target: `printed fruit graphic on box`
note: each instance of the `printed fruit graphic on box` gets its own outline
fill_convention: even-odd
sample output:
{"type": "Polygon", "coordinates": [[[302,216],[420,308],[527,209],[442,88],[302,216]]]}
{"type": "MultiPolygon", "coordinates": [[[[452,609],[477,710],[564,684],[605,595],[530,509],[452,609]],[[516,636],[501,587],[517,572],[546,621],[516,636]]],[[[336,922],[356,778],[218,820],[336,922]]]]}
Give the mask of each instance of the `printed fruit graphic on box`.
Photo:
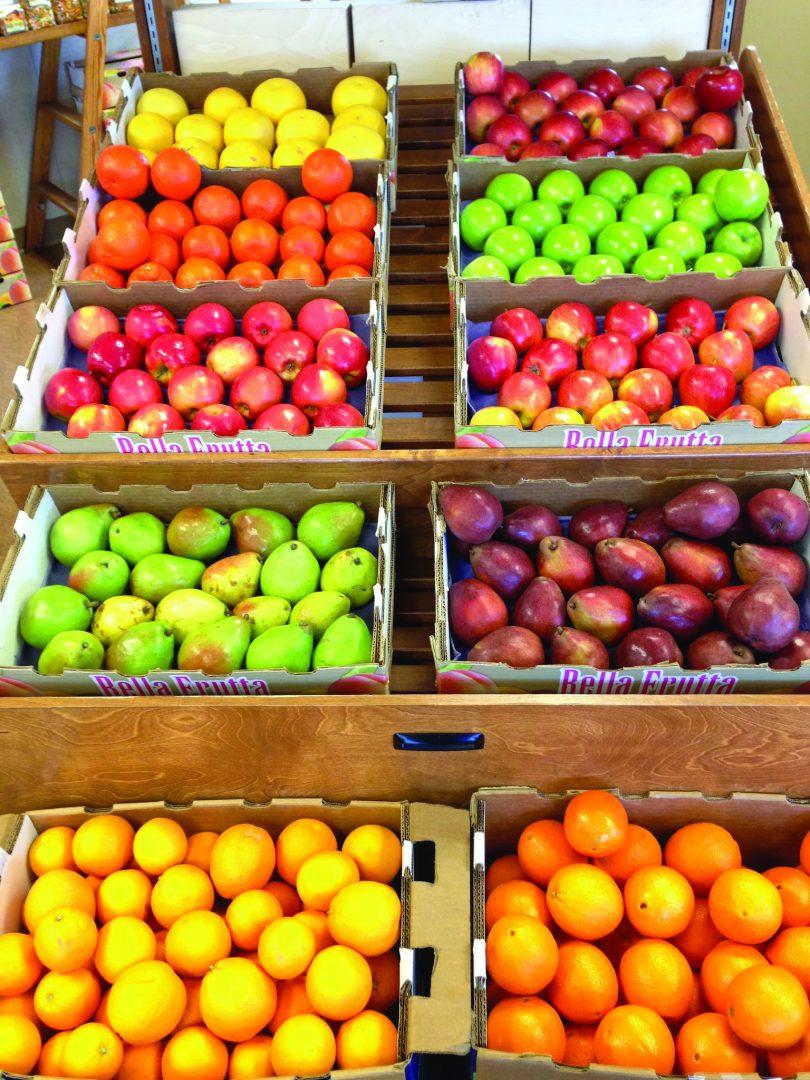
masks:
{"type": "Polygon", "coordinates": [[[175,817],[153,817],[137,828],[118,814],[96,814],[75,829],[62,825],[43,830],[32,843],[28,857],[32,883],[23,903],[21,930],[0,934],[0,1070],[53,1077],[134,1078],[141,1080],[233,1080],[281,1075],[320,1076],[334,1069],[381,1068],[397,1062],[402,848],[398,834],[383,825],[365,823],[340,836],[321,819],[298,817],[273,835],[264,827],[245,821],[219,831],[187,831],[175,817]]]}
{"type": "Polygon", "coordinates": [[[810,1069],[810,832],[798,833],[788,865],[747,865],[743,853],[751,838],[700,818],[666,832],[633,823],[633,800],[624,803],[607,791],[588,790],[574,796],[566,804],[562,820],[541,818],[516,827],[517,842],[500,847],[486,869],[485,925],[477,927],[476,936],[486,936],[486,1048],[511,1054],[531,1054],[582,1069],[594,1064],[618,1071],[644,1069],[659,1075],[751,1074],[789,1078],[810,1069]]]}

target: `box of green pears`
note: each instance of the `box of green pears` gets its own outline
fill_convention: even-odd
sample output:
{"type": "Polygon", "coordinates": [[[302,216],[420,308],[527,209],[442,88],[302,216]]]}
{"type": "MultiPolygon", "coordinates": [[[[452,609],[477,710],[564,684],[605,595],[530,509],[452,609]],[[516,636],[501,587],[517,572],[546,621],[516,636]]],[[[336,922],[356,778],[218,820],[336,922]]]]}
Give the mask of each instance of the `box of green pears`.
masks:
{"type": "Polygon", "coordinates": [[[0,696],[54,695],[159,696],[387,693],[390,673],[393,590],[394,492],[392,484],[344,483],[324,490],[297,482],[246,490],[234,485],[197,485],[179,493],[160,486],[123,486],[111,494],[88,485],[57,485],[33,488],[14,525],[15,538],[0,575],[0,696]]]}

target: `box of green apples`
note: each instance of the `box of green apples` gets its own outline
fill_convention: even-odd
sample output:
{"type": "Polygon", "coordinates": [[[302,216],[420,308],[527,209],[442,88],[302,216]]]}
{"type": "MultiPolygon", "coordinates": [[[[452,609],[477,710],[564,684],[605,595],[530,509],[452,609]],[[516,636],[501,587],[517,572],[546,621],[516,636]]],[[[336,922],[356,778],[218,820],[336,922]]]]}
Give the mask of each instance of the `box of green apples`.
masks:
{"type": "Polygon", "coordinates": [[[159,486],[125,486],[111,494],[87,485],[34,487],[15,524],[15,539],[0,576],[0,696],[51,694],[122,696],[386,693],[390,671],[393,588],[394,490],[391,484],[346,483],[322,490],[300,483],[272,484],[248,492],[234,485],[198,485],[178,493],[159,486]]]}

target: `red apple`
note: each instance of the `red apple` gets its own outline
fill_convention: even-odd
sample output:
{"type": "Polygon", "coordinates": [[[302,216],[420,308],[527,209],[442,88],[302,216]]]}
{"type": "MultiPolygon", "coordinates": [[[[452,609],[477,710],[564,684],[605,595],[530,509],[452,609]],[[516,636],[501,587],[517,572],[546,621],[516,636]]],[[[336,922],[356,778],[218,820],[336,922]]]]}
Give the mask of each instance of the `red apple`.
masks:
{"type": "Polygon", "coordinates": [[[556,111],[556,101],[545,90],[532,90],[519,99],[514,108],[514,112],[529,128],[535,137],[542,123],[556,111]]]}
{"type": "Polygon", "coordinates": [[[744,83],[743,77],[738,68],[725,65],[719,65],[703,72],[695,83],[695,94],[699,105],[703,110],[720,111],[730,109],[736,105],[743,95],[744,83]]]}
{"type": "Polygon", "coordinates": [[[606,105],[610,104],[616,96],[624,87],[624,81],[617,71],[611,68],[601,68],[590,72],[582,82],[581,88],[596,93],[606,105]]]}
{"type": "Polygon", "coordinates": [[[247,371],[258,366],[260,361],[256,347],[245,337],[233,336],[221,340],[214,345],[209,352],[206,359],[206,366],[217,373],[227,386],[233,384],[237,377],[247,371]]]}
{"type": "Polygon", "coordinates": [[[593,120],[605,111],[605,106],[601,98],[593,92],[588,90],[578,90],[565,100],[566,111],[572,113],[579,118],[586,130],[588,130],[593,120]]]}
{"type": "Polygon", "coordinates": [[[107,404],[88,404],[80,406],[73,414],[68,422],[67,433],[67,438],[88,438],[92,433],[109,432],[121,432],[126,431],[126,422],[121,413],[115,408],[107,404]]]}
{"type": "Polygon", "coordinates": [[[735,125],[726,113],[716,112],[707,112],[697,117],[692,126],[692,135],[703,134],[710,136],[719,148],[733,147],[735,136],[735,125]]]}
{"type": "Polygon", "coordinates": [[[225,404],[210,404],[202,407],[195,414],[191,424],[192,430],[209,431],[219,436],[235,436],[239,431],[247,429],[247,424],[242,414],[232,407],[225,404]]]}
{"type": "Polygon", "coordinates": [[[316,362],[303,368],[293,381],[291,392],[291,402],[309,417],[314,417],[319,409],[328,404],[343,402],[346,400],[347,390],[345,381],[337,372],[323,364],[316,362]]]}
{"type": "Polygon", "coordinates": [[[307,334],[299,330],[287,330],[277,334],[266,347],[263,359],[264,365],[273,371],[286,383],[292,383],[300,371],[315,360],[315,344],[307,334]]]}
{"type": "Polygon", "coordinates": [[[805,420],[810,418],[810,385],[790,385],[776,390],[767,398],[763,412],[768,426],[774,426],[784,420],[793,419],[805,420]]]}
{"type": "Polygon", "coordinates": [[[473,383],[478,389],[489,392],[497,390],[502,386],[507,377],[517,371],[518,357],[514,345],[506,339],[492,336],[483,336],[471,342],[467,350],[467,361],[470,377],[473,383]]]}
{"type": "Polygon", "coordinates": [[[572,409],[580,414],[587,423],[591,422],[593,416],[601,407],[613,400],[613,391],[607,379],[598,372],[579,370],[567,375],[558,388],[557,403],[559,407],[572,409]]]}
{"type": "Polygon", "coordinates": [[[610,148],[607,143],[599,139],[586,139],[573,148],[567,155],[569,160],[576,161],[596,157],[603,157],[609,154],[610,148]]]}
{"type": "Polygon", "coordinates": [[[532,140],[530,128],[514,114],[505,114],[493,122],[487,132],[487,140],[501,147],[508,160],[513,161],[518,160],[521,150],[530,144],[532,140]]]}
{"type": "Polygon", "coordinates": [[[144,406],[157,403],[162,401],[162,392],[160,384],[147,372],[137,369],[129,369],[120,372],[114,377],[110,385],[108,395],[109,404],[118,409],[123,416],[128,418],[144,406]]]}
{"type": "Polygon", "coordinates": [[[675,83],[674,77],[668,68],[661,66],[652,66],[640,70],[634,75],[633,83],[642,87],[652,96],[657,103],[661,101],[664,95],[675,83]]]}
{"type": "Polygon", "coordinates": [[[494,121],[506,114],[506,109],[498,97],[491,95],[483,95],[472,100],[466,109],[465,118],[467,130],[472,140],[479,142],[485,141],[490,128],[494,121]]]}
{"type": "Polygon", "coordinates": [[[614,304],[606,313],[604,327],[606,331],[618,332],[626,335],[638,349],[654,337],[658,328],[658,317],[654,310],[642,304],[632,301],[621,301],[614,304]]]}
{"type": "Polygon", "coordinates": [[[775,391],[791,384],[791,377],[785,369],[775,365],[764,365],[757,368],[744,380],[740,390],[740,399],[742,404],[754,406],[764,413],[765,404],[769,396],[775,391]]]}
{"type": "Polygon", "coordinates": [[[681,334],[692,348],[697,348],[702,340],[717,330],[716,319],[711,305],[698,297],[686,297],[678,301],[670,307],[666,317],[665,326],[666,331],[681,334]]]}
{"type": "Polygon", "coordinates": [[[495,317],[490,325],[490,335],[505,339],[511,342],[520,357],[543,339],[543,329],[541,321],[535,313],[525,307],[509,308],[495,317]]]}
{"type": "Polygon", "coordinates": [[[683,125],[680,119],[673,113],[666,109],[659,109],[644,117],[639,124],[639,136],[651,139],[667,150],[683,139],[683,125]]]}
{"type": "Polygon", "coordinates": [[[759,428],[765,427],[765,419],[761,411],[752,405],[742,404],[732,406],[723,412],[717,419],[720,421],[746,421],[751,423],[754,427],[759,428]]]}
{"type": "Polygon", "coordinates": [[[620,113],[634,125],[638,124],[642,118],[654,112],[656,108],[656,99],[642,86],[632,84],[627,86],[617,95],[612,104],[612,109],[620,113]]]}
{"type": "Polygon", "coordinates": [[[501,102],[509,112],[516,112],[515,107],[520,98],[531,92],[532,88],[528,80],[522,75],[513,71],[505,71],[502,84],[498,95],[501,102]]]}
{"type": "Polygon", "coordinates": [[[552,389],[556,388],[566,376],[577,370],[578,358],[576,349],[568,342],[557,339],[546,338],[526,352],[522,360],[520,369],[541,376],[552,389]]]}
{"type": "Polygon", "coordinates": [[[600,408],[593,416],[591,422],[597,430],[606,431],[616,430],[626,426],[638,426],[650,424],[650,419],[644,410],[634,403],[622,400],[609,402],[600,408]]]}
{"type": "Polygon", "coordinates": [[[696,66],[685,73],[680,80],[681,84],[694,89],[698,80],[703,73],[710,69],[706,66],[696,66]]]}
{"type": "Polygon", "coordinates": [[[185,421],[178,411],[171,406],[163,403],[144,406],[133,415],[129,422],[128,431],[144,437],[158,437],[169,431],[185,430],[185,421]]]}
{"type": "Polygon", "coordinates": [[[547,383],[542,377],[525,370],[521,370],[508,377],[499,391],[498,400],[499,405],[510,409],[517,415],[524,429],[529,429],[538,415],[551,405],[551,392],[547,383]]]}
{"type": "Polygon", "coordinates": [[[582,425],[584,421],[580,413],[572,409],[552,406],[537,417],[532,427],[535,431],[542,430],[546,427],[551,426],[561,426],[582,425]]]}
{"type": "Polygon", "coordinates": [[[332,427],[343,427],[352,428],[365,426],[365,420],[362,414],[351,404],[346,402],[329,404],[319,409],[313,420],[313,428],[332,427]]]}
{"type": "Polygon", "coordinates": [[[673,386],[667,376],[661,371],[651,368],[638,368],[628,373],[620,382],[617,393],[618,400],[629,402],[643,409],[650,420],[654,421],[673,404],[673,386]]]}
{"type": "MultiPolygon", "coordinates": [[[[289,312],[281,304],[271,301],[262,301],[251,306],[245,313],[242,319],[242,335],[248,339],[257,349],[267,346],[277,334],[291,330],[293,326],[293,319],[289,312]]],[[[235,330],[231,329],[221,337],[232,336],[235,330]]]]}
{"type": "Polygon", "coordinates": [[[717,149],[717,144],[713,138],[706,134],[693,134],[678,142],[673,148],[673,152],[690,156],[700,156],[709,151],[717,149]]]}
{"type": "MultiPolygon", "coordinates": [[[[183,333],[190,337],[204,354],[218,341],[235,333],[235,321],[233,315],[221,304],[214,302],[208,302],[195,307],[186,317],[183,327],[183,333]]],[[[251,336],[244,327],[244,319],[248,318],[247,312],[243,320],[243,332],[250,340],[251,336]]]]}
{"type": "Polygon", "coordinates": [[[677,382],[681,375],[696,364],[692,350],[687,341],[681,334],[666,332],[656,336],[643,347],[641,353],[641,367],[646,368],[652,368],[663,372],[673,383],[677,382]]]}
{"type": "Polygon", "coordinates": [[[255,367],[247,370],[238,376],[231,387],[230,400],[232,406],[249,420],[254,421],[264,410],[283,401],[284,385],[278,375],[266,367],[255,367]]]}
{"type": "Polygon", "coordinates": [[[774,303],[763,296],[754,295],[738,300],[731,305],[726,313],[723,325],[728,328],[742,331],[748,336],[755,350],[759,350],[768,346],[776,339],[780,324],[780,314],[774,303]]]}
{"type": "Polygon", "coordinates": [[[169,310],[159,304],[141,304],[132,308],[126,317],[124,327],[124,333],[144,349],[157,337],[165,333],[176,332],[178,328],[176,319],[169,310]]]}
{"type": "Polygon", "coordinates": [[[679,405],[659,415],[658,422],[662,425],[670,426],[680,430],[693,430],[705,423],[709,423],[711,418],[701,409],[693,406],[679,405]]]}
{"type": "Polygon", "coordinates": [[[199,365],[201,361],[201,353],[196,343],[186,333],[172,333],[162,335],[151,342],[146,352],[145,363],[146,370],[162,385],[167,385],[174,371],[182,367],[199,365]]]}
{"type": "Polygon", "coordinates": [[[536,85],[537,89],[544,90],[550,94],[559,105],[578,89],[576,81],[572,76],[561,70],[551,70],[540,77],[536,85]]]}
{"type": "Polygon", "coordinates": [[[483,143],[475,146],[471,149],[470,154],[476,156],[503,157],[503,153],[502,149],[494,144],[490,143],[483,143]]]}
{"type": "Polygon", "coordinates": [[[700,344],[698,352],[699,363],[711,367],[718,366],[728,369],[738,383],[752,373],[754,364],[754,349],[748,336],[740,330],[725,329],[708,336],[700,344]]]}
{"type": "Polygon", "coordinates": [[[540,141],[548,141],[556,143],[563,153],[567,153],[584,141],[586,132],[582,121],[573,113],[566,111],[561,111],[556,113],[542,124],[540,131],[540,141]]]}
{"type": "Polygon", "coordinates": [[[254,430],[274,430],[283,431],[294,436],[303,436],[309,434],[310,428],[309,421],[302,411],[291,403],[273,405],[262,413],[257,419],[254,426],[254,430]]]}
{"type": "Polygon", "coordinates": [[[589,132],[591,137],[605,142],[612,149],[631,140],[633,136],[633,130],[631,122],[622,114],[614,110],[608,110],[593,121],[589,132]]]}
{"type": "Polygon", "coordinates": [[[68,368],[57,371],[49,380],[45,390],[44,401],[45,407],[51,415],[63,421],[69,420],[76,410],[85,405],[100,404],[103,400],[103,392],[100,384],[92,375],[79,370],[68,368]]]}
{"type": "Polygon", "coordinates": [[[736,383],[733,375],[726,367],[694,365],[685,370],[678,381],[678,389],[681,402],[686,405],[691,405],[701,409],[711,417],[716,418],[733,404],[736,392],[736,383]]]}
{"type": "Polygon", "coordinates": [[[106,332],[118,332],[120,328],[120,320],[114,313],[105,307],[93,305],[78,308],[70,317],[67,323],[67,331],[70,342],[82,351],[87,352],[96,338],[106,332]]]}
{"type": "Polygon", "coordinates": [[[300,310],[296,319],[298,329],[307,334],[316,344],[329,331],[336,328],[350,330],[350,320],[345,308],[337,301],[326,298],[318,298],[308,301],[300,310]]]}
{"type": "Polygon", "coordinates": [[[636,347],[628,336],[618,332],[605,332],[594,337],[586,344],[582,352],[582,363],[585,370],[595,371],[603,375],[615,387],[623,377],[636,367],[637,361],[636,347]]]}
{"type": "Polygon", "coordinates": [[[316,362],[331,368],[340,374],[349,388],[359,386],[365,381],[369,359],[369,351],[364,341],[353,331],[341,328],[336,328],[327,332],[318,344],[316,354],[316,362]]]}
{"type": "MultiPolygon", "coordinates": [[[[518,160],[545,158],[554,158],[562,156],[560,147],[557,143],[548,141],[540,141],[531,143],[522,150],[518,160]]],[[[499,148],[499,155],[502,153],[499,148]]]]}
{"type": "Polygon", "coordinates": [[[558,306],[549,315],[546,322],[546,337],[569,341],[577,350],[581,350],[598,331],[595,317],[587,305],[577,302],[569,302],[558,306]]]}
{"type": "Polygon", "coordinates": [[[673,87],[665,94],[662,100],[663,107],[673,113],[685,124],[692,123],[701,110],[696,98],[694,90],[688,86],[681,85],[673,87]]]}
{"type": "Polygon", "coordinates": [[[465,89],[472,95],[495,94],[499,92],[503,83],[504,75],[504,64],[497,54],[482,51],[475,54],[468,59],[463,68],[465,89]]]}
{"type": "Polygon", "coordinates": [[[212,370],[201,366],[182,367],[174,372],[168,384],[168,396],[170,404],[186,419],[192,419],[198,410],[209,404],[220,404],[224,401],[225,388],[220,376],[212,370]]]}
{"type": "Polygon", "coordinates": [[[651,138],[632,138],[616,148],[616,154],[634,159],[640,158],[650,154],[655,154],[662,153],[664,148],[661,144],[651,138]]]}
{"type": "Polygon", "coordinates": [[[138,368],[143,365],[144,353],[141,345],[122,333],[108,331],[96,338],[87,354],[86,360],[89,373],[95,376],[102,386],[109,386],[115,375],[124,370],[138,368]]]}

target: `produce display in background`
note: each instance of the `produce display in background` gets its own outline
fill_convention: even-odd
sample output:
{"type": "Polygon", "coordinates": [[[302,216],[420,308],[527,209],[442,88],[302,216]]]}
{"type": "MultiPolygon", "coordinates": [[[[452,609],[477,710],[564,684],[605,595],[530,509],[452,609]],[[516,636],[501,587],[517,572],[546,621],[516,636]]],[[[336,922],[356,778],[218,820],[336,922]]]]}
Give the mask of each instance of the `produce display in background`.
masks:
{"type": "Polygon", "coordinates": [[[482,51],[469,58],[463,68],[465,95],[465,152],[478,156],[506,157],[509,161],[547,157],[567,157],[576,161],[587,157],[620,156],[636,158],[649,154],[670,152],[697,156],[709,150],[733,147],[735,139],[734,109],[743,97],[744,79],[737,66],[694,67],[678,78],[665,65],[640,68],[627,83],[614,68],[596,68],[579,81],[563,70],[551,70],[541,75],[534,85],[520,72],[507,70],[498,55],[482,51]]]}
{"type": "Polygon", "coordinates": [[[152,817],[136,828],[122,815],[95,814],[77,828],[56,825],[38,834],[28,853],[32,884],[23,901],[21,931],[0,934],[0,1070],[41,1076],[182,1080],[325,1075],[333,1069],[381,1068],[397,1062],[402,847],[398,835],[385,826],[365,822],[341,837],[321,819],[298,817],[274,835],[247,820],[218,831],[186,831],[176,817],[152,817]]]}
{"type": "Polygon", "coordinates": [[[749,861],[750,821],[737,833],[699,816],[668,833],[633,823],[633,801],[623,802],[607,791],[587,790],[568,800],[561,821],[547,817],[515,823],[512,839],[487,866],[485,915],[475,937],[486,935],[486,1048],[511,1054],[534,1055],[583,1069],[594,1063],[616,1071],[643,1069],[660,1076],[755,1074],[788,1077],[807,1072],[810,1061],[810,832],[799,831],[794,841],[780,844],[791,851],[784,865],[749,861]]]}
{"type": "Polygon", "coordinates": [[[491,178],[482,197],[463,202],[460,214],[461,276],[466,279],[499,279],[523,283],[536,277],[570,274],[585,284],[605,276],[632,273],[654,281],[691,270],[726,278],[760,263],[764,243],[758,223],[769,203],[769,186],[761,172],[753,168],[711,169],[694,182],[689,173],[678,165],[663,165],[653,169],[639,185],[629,173],[618,168],[608,168],[594,176],[587,189],[575,171],[560,168],[545,175],[535,187],[522,173],[504,172],[491,178]]]}

